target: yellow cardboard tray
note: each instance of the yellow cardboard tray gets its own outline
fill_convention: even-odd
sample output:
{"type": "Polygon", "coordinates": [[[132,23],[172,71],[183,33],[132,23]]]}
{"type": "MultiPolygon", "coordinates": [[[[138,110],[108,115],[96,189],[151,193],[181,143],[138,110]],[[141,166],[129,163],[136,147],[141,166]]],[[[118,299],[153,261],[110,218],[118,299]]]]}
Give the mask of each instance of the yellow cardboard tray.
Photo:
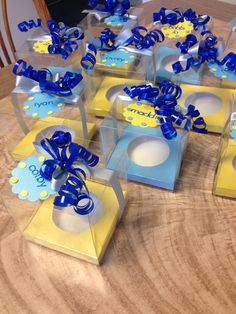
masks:
{"type": "Polygon", "coordinates": [[[98,197],[102,204],[102,215],[95,225],[93,225],[89,228],[78,233],[68,232],[61,229],[54,224],[52,217],[54,195],[43,203],[37,211],[26,228],[23,233],[26,238],[31,241],[52,249],[95,264],[99,264],[103,256],[118,222],[120,215],[119,205],[114,190],[110,187],[97,182],[87,181],[87,185],[90,192],[94,193],[98,197]]]}
{"type": "MultiPolygon", "coordinates": [[[[36,123],[30,131],[20,142],[11,153],[13,158],[18,161],[25,159],[32,154],[35,150],[33,143],[39,133],[43,130],[48,128],[52,126],[62,125],[66,126],[71,129],[75,132],[75,136],[74,141],[77,142],[83,138],[82,122],[77,120],[72,120],[55,117],[46,117],[48,118],[41,119],[36,123]]],[[[88,135],[90,140],[96,132],[96,125],[93,123],[87,123],[88,135]]]]}
{"type": "MultiPolygon", "coordinates": [[[[115,75],[114,74],[121,76],[127,77],[130,71],[131,72],[135,66],[135,64],[137,57],[136,58],[134,53],[134,58],[132,63],[127,64],[118,67],[115,62],[115,60],[112,66],[105,65],[102,60],[101,57],[102,53],[104,55],[105,53],[108,57],[109,56],[109,52],[106,53],[99,51],[97,58],[96,66],[96,70],[111,73],[111,75],[115,75]]],[[[111,52],[112,54],[112,51],[111,52]]]]}
{"type": "Polygon", "coordinates": [[[121,92],[126,85],[137,85],[143,82],[144,81],[138,80],[129,79],[121,78],[109,77],[105,77],[101,84],[99,89],[89,109],[92,113],[100,117],[103,117],[109,113],[111,109],[112,103],[112,99],[114,102],[115,98],[114,94],[118,94],[118,92],[121,92]]]}
{"type": "Polygon", "coordinates": [[[230,143],[226,148],[223,153],[220,161],[218,167],[215,180],[215,186],[214,191],[216,195],[231,197],[236,198],[236,171],[234,168],[233,163],[234,159],[236,156],[236,145],[234,144],[230,145],[230,143]]]}
{"type": "Polygon", "coordinates": [[[224,88],[236,89],[236,81],[228,80],[222,80],[221,86],[224,88]]]}

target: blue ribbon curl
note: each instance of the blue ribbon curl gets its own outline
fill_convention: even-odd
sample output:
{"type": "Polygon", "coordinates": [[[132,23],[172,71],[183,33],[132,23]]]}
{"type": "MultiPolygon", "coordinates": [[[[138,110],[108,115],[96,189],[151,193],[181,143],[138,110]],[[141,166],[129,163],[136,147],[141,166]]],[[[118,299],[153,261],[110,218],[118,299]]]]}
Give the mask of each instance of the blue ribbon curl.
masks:
{"type": "Polygon", "coordinates": [[[48,31],[43,28],[41,19],[37,19],[37,22],[32,20],[28,21],[29,22],[24,21],[18,24],[18,27],[21,32],[26,32],[33,28],[40,28],[47,34],[51,36],[52,44],[48,46],[48,50],[49,54],[60,54],[63,59],[67,59],[70,55],[72,53],[77,50],[79,46],[79,42],[84,39],[84,34],[80,28],[76,27],[71,27],[65,26],[63,22],[57,23],[52,20],[47,21],[48,31]]]}
{"type": "Polygon", "coordinates": [[[207,34],[204,39],[203,39],[198,42],[197,38],[194,34],[190,34],[186,36],[185,42],[180,43],[179,41],[175,46],[180,49],[182,55],[180,56],[178,61],[172,65],[174,73],[179,74],[177,73],[188,71],[190,68],[197,69],[205,62],[209,62],[212,63],[216,62],[219,52],[218,48],[216,46],[218,42],[217,37],[212,34],[207,34]]]}
{"type": "Polygon", "coordinates": [[[23,76],[27,78],[31,79],[39,83],[39,86],[42,92],[46,92],[58,95],[65,97],[73,94],[73,89],[82,81],[83,77],[81,74],[71,72],[67,72],[56,81],[53,81],[53,76],[50,70],[46,68],[38,69],[40,70],[35,70],[31,65],[27,66],[27,64],[24,60],[20,59],[15,64],[13,68],[13,73],[18,76],[23,76]]]}
{"type": "Polygon", "coordinates": [[[175,25],[181,22],[184,22],[184,20],[190,21],[193,25],[195,31],[200,30],[202,35],[203,35],[210,32],[207,26],[211,18],[207,15],[197,15],[195,11],[194,11],[190,8],[183,12],[178,8],[171,10],[168,9],[163,7],[157,12],[153,14],[153,19],[154,23],[160,23],[164,25],[164,24],[175,25]]]}
{"type": "Polygon", "coordinates": [[[168,10],[167,8],[162,7],[159,12],[153,13],[153,21],[155,22],[159,22],[162,24],[166,24],[175,25],[180,22],[184,22],[184,18],[183,14],[180,9],[176,8],[172,10],[168,10]]]}
{"type": "Polygon", "coordinates": [[[79,162],[88,167],[95,167],[99,161],[99,157],[92,153],[82,146],[72,142],[71,134],[68,132],[60,131],[56,131],[50,139],[42,139],[41,144],[42,148],[53,158],[45,160],[40,170],[41,176],[47,180],[53,180],[60,181],[64,173],[67,177],[66,180],[62,184],[54,201],[54,205],[60,207],[68,207],[73,206],[75,212],[81,215],[88,215],[94,208],[94,204],[92,199],[89,194],[89,191],[85,182],[86,180],[86,173],[82,168],[75,164],[79,162]]]}
{"type": "MultiPolygon", "coordinates": [[[[38,27],[42,28],[42,22],[40,18],[38,18],[36,22],[34,20],[24,21],[18,24],[18,29],[22,32],[27,32],[31,29],[36,28],[40,28],[38,27]]],[[[44,28],[43,29],[44,31],[44,28]]]]}
{"type": "Polygon", "coordinates": [[[147,102],[152,104],[157,115],[158,115],[161,126],[161,129],[164,137],[169,140],[173,139],[177,136],[177,132],[175,127],[173,123],[179,127],[183,127],[186,131],[190,131],[191,125],[193,131],[199,133],[207,133],[205,120],[200,116],[200,112],[196,110],[194,106],[190,104],[187,109],[186,113],[183,113],[183,109],[178,106],[178,100],[182,94],[182,90],[179,85],[175,84],[168,80],[166,80],[161,83],[159,88],[153,86],[149,84],[145,84],[136,86],[132,86],[131,88],[125,87],[124,91],[129,97],[138,101],[144,100],[147,102]]]}
{"type": "Polygon", "coordinates": [[[81,65],[84,69],[88,70],[92,70],[96,63],[96,57],[98,50],[105,51],[112,51],[123,47],[132,46],[139,50],[147,49],[154,46],[158,42],[164,41],[164,34],[160,30],[156,29],[149,32],[146,28],[141,26],[137,26],[131,30],[132,35],[128,38],[121,44],[117,43],[116,40],[118,36],[108,28],[106,28],[101,32],[100,36],[92,39],[88,46],[86,51],[86,55],[81,59],[81,65]]]}

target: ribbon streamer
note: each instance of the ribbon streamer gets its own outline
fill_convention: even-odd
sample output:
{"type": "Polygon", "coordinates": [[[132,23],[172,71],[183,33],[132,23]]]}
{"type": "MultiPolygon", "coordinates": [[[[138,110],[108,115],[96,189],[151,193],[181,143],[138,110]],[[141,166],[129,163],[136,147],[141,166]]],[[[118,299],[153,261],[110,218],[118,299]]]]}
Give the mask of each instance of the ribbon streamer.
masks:
{"type": "Polygon", "coordinates": [[[88,189],[85,182],[86,178],[86,173],[77,163],[81,163],[89,169],[89,167],[94,167],[98,164],[99,160],[98,156],[90,152],[82,146],[72,142],[71,134],[68,132],[60,131],[56,131],[50,139],[42,139],[41,144],[42,148],[53,158],[45,160],[40,170],[41,177],[51,181],[52,190],[58,191],[58,196],[55,197],[54,204],[59,207],[66,207],[73,206],[75,212],[81,215],[88,215],[94,208],[94,204],[92,198],[90,197],[88,189]]]}
{"type": "Polygon", "coordinates": [[[60,54],[63,59],[68,59],[69,55],[78,49],[80,43],[84,38],[84,33],[80,28],[76,27],[72,27],[65,26],[63,22],[57,23],[52,20],[47,21],[48,31],[43,28],[41,19],[37,19],[37,23],[32,20],[28,21],[29,22],[24,21],[18,24],[19,31],[26,32],[31,29],[40,27],[45,33],[51,36],[52,44],[48,46],[48,50],[49,54],[60,54]]]}
{"type": "Polygon", "coordinates": [[[44,30],[43,26],[42,28],[42,23],[41,19],[38,18],[36,22],[34,20],[24,21],[18,24],[18,29],[22,32],[27,32],[31,29],[35,28],[39,28],[39,27],[43,29],[44,30]]]}
{"type": "Polygon", "coordinates": [[[50,70],[46,68],[35,70],[31,65],[27,66],[27,64],[24,60],[20,59],[15,64],[13,68],[13,73],[18,76],[23,76],[33,80],[39,83],[40,88],[42,92],[46,92],[54,94],[65,97],[73,94],[72,90],[82,81],[83,77],[81,74],[71,72],[67,72],[57,80],[53,82],[53,76],[50,70]]]}
{"type": "Polygon", "coordinates": [[[131,88],[125,87],[124,91],[129,97],[138,101],[144,100],[153,105],[156,113],[158,115],[162,130],[163,136],[169,140],[173,139],[177,136],[177,132],[173,123],[178,126],[183,128],[187,131],[189,131],[191,127],[194,132],[201,133],[207,133],[205,120],[200,116],[200,112],[196,110],[194,106],[190,104],[186,111],[179,106],[177,101],[181,97],[182,93],[182,89],[178,85],[166,80],[161,83],[159,89],[149,84],[140,85],[136,86],[132,86],[131,88]]]}

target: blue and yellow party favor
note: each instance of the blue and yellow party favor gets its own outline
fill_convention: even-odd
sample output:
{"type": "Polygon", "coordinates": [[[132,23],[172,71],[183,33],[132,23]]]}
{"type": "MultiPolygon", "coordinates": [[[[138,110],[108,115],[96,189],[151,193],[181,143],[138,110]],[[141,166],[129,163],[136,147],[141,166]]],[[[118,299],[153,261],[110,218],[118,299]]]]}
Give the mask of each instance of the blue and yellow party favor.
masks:
{"type": "Polygon", "coordinates": [[[106,116],[101,126],[101,134],[103,146],[103,151],[106,157],[106,165],[109,169],[116,170],[116,165],[125,151],[127,169],[127,178],[139,182],[171,190],[173,190],[178,177],[183,156],[188,138],[188,132],[191,127],[197,132],[206,133],[206,124],[194,106],[189,105],[186,112],[180,110],[177,104],[177,100],[181,97],[182,91],[180,87],[169,81],[165,81],[161,83],[160,88],[154,87],[150,83],[146,83],[130,87],[125,87],[124,92],[117,95],[111,111],[112,116],[106,116]]]}
{"type": "Polygon", "coordinates": [[[100,263],[113,233],[125,207],[127,194],[125,178],[122,173],[124,166],[123,157],[119,160],[121,166],[117,165],[121,172],[114,172],[99,166],[100,152],[100,143],[89,141],[85,143],[86,148],[72,141],[72,134],[67,131],[58,130],[50,137],[42,138],[36,145],[37,151],[26,159],[22,159],[13,171],[8,184],[4,185],[1,191],[3,202],[10,212],[26,239],[52,249],[95,264],[100,263]],[[96,154],[92,153],[92,149],[96,149],[96,154]],[[10,192],[10,184],[12,189],[10,192]]]}

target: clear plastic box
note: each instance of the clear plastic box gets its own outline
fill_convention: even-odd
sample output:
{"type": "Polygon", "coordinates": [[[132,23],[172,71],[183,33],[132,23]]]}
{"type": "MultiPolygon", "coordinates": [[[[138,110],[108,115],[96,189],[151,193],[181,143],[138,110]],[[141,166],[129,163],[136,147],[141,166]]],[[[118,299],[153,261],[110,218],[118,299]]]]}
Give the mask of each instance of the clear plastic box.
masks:
{"type": "Polygon", "coordinates": [[[103,117],[107,115],[111,110],[112,104],[118,94],[122,93],[123,89],[127,86],[131,86],[140,84],[143,82],[142,80],[134,79],[121,78],[117,77],[104,76],[99,88],[94,98],[90,103],[88,107],[88,109],[90,113],[99,117],[103,117]]]}
{"type": "Polygon", "coordinates": [[[194,105],[199,111],[201,115],[204,119],[207,125],[208,132],[212,132],[221,134],[223,130],[225,124],[228,117],[232,111],[232,102],[235,95],[235,90],[227,88],[208,86],[196,85],[180,84],[182,91],[182,95],[178,103],[182,108],[186,108],[190,104],[194,105]]]}
{"type": "Polygon", "coordinates": [[[91,36],[95,35],[94,34],[94,27],[97,27],[104,28],[108,27],[115,31],[119,31],[126,23],[130,21],[134,21],[136,25],[138,25],[142,14],[144,9],[140,8],[130,8],[129,12],[129,16],[107,15],[109,16],[98,15],[99,12],[95,10],[84,10],[83,13],[88,13],[82,20],[79,24],[79,27],[83,28],[86,32],[88,34],[91,36]]]}
{"type": "MultiPolygon", "coordinates": [[[[166,38],[162,45],[158,47],[157,52],[155,56],[156,70],[156,81],[161,82],[164,80],[169,79],[184,83],[196,85],[220,87],[224,87],[235,88],[224,76],[224,74],[220,75],[217,71],[218,67],[215,63],[210,63],[206,62],[198,67],[194,68],[190,67],[190,69],[175,75],[172,66],[176,62],[182,60],[186,60],[188,54],[181,54],[180,49],[176,47],[177,42],[183,43],[187,34],[182,37],[178,33],[176,38],[166,38]],[[214,75],[218,73],[218,76],[214,75]]],[[[224,35],[223,42],[229,42],[229,38],[231,30],[230,25],[225,23],[226,22],[213,23],[213,19],[210,20],[210,25],[206,26],[218,37],[219,43],[221,40],[220,34],[224,35]]],[[[205,39],[209,35],[207,34],[203,36],[201,35],[199,30],[195,32],[193,29],[192,34],[196,36],[198,42],[205,39]]],[[[147,80],[153,80],[153,74],[152,75],[148,75],[147,80]]],[[[162,30],[167,26],[161,24],[160,28],[164,33],[166,32],[162,30]]],[[[181,64],[185,67],[184,63],[181,64]]],[[[219,45],[215,46],[219,48],[219,45]]],[[[224,50],[228,52],[228,49],[224,50]]],[[[157,27],[155,25],[153,28],[157,27]]],[[[191,47],[189,50],[191,51],[191,47]]]]}
{"type": "MultiPolygon", "coordinates": [[[[52,249],[84,260],[95,264],[99,264],[105,252],[116,226],[120,219],[124,210],[127,198],[127,187],[125,175],[125,161],[122,157],[118,162],[116,172],[104,168],[104,164],[101,152],[99,137],[94,141],[85,141],[82,137],[81,139],[75,138],[72,133],[73,141],[80,143],[90,151],[100,157],[100,162],[95,168],[87,167],[79,163],[75,164],[83,169],[87,174],[86,184],[90,195],[94,203],[94,208],[91,213],[82,215],[76,212],[73,206],[63,207],[58,207],[54,205],[54,199],[57,193],[52,190],[51,182],[43,178],[40,174],[40,169],[43,161],[48,157],[39,145],[35,144],[36,147],[30,157],[21,156],[19,163],[11,161],[11,165],[16,168],[12,173],[9,169],[9,183],[5,184],[1,191],[2,202],[11,214],[23,235],[26,239],[33,242],[52,249]]],[[[44,137],[50,138],[52,133],[45,131],[44,137]]],[[[62,125],[58,129],[67,131],[66,126],[62,125]]]]}
{"type": "Polygon", "coordinates": [[[78,49],[70,54],[66,60],[62,58],[61,54],[48,54],[48,46],[51,42],[51,36],[45,33],[40,29],[36,29],[34,33],[16,50],[16,55],[18,59],[26,59],[29,64],[34,64],[40,67],[63,67],[76,69],[81,68],[80,63],[81,58],[84,54],[84,45],[82,39],[78,44],[78,49]]]}
{"type": "Polygon", "coordinates": [[[174,190],[177,178],[178,178],[181,165],[185,149],[188,139],[188,132],[182,129],[177,129],[177,137],[171,140],[167,140],[163,135],[153,107],[134,100],[124,100],[121,94],[121,97],[117,96],[112,108],[112,115],[105,117],[100,127],[101,131],[102,142],[104,155],[106,156],[106,167],[115,171],[120,157],[125,155],[127,166],[127,178],[134,181],[147,184],[165,189],[174,190]]]}
{"type": "MultiPolygon", "coordinates": [[[[37,134],[47,128],[56,126],[62,124],[71,125],[75,128],[77,136],[86,139],[91,139],[95,133],[96,129],[96,125],[93,118],[87,112],[87,108],[86,103],[90,104],[100,84],[99,77],[94,77],[86,75],[83,79],[72,91],[74,93],[70,96],[64,97],[52,95],[46,93],[42,93],[37,82],[22,76],[16,76],[16,86],[12,93],[12,102],[17,121],[18,121],[25,136],[18,144],[11,154],[18,160],[21,155],[30,153],[32,150],[32,142],[37,134]]],[[[54,76],[56,77],[58,73],[62,74],[71,69],[50,67],[50,69],[54,76]]],[[[80,69],[72,72],[81,73],[80,69]]]]}
{"type": "MultiPolygon", "coordinates": [[[[156,75],[152,74],[156,71],[156,62],[155,57],[157,52],[157,48],[160,43],[156,43],[155,45],[148,49],[136,49],[135,46],[130,45],[126,47],[121,46],[114,50],[108,51],[98,50],[96,56],[96,63],[93,70],[88,70],[95,76],[101,76],[123,77],[133,79],[144,80],[148,77],[156,78],[156,75]]],[[[102,28],[94,27],[93,32],[93,36],[86,37],[86,48],[89,44],[95,37],[100,37],[101,33],[104,29],[102,28]]],[[[120,35],[123,31],[123,29],[119,32],[115,32],[116,35],[120,35]]],[[[129,24],[130,30],[135,26],[130,24],[129,24]]]]}
{"type": "MultiPolygon", "coordinates": [[[[214,75],[215,79],[219,80],[222,87],[229,88],[236,88],[236,70],[232,71],[227,70],[225,65],[213,64],[209,64],[208,67],[209,71],[214,75]]],[[[220,55],[218,59],[222,61],[226,55],[227,56],[230,52],[234,53],[235,56],[236,54],[236,27],[232,28],[228,39],[226,43],[226,46],[224,52],[220,55]]],[[[236,24],[236,18],[234,23],[236,24]]]]}

